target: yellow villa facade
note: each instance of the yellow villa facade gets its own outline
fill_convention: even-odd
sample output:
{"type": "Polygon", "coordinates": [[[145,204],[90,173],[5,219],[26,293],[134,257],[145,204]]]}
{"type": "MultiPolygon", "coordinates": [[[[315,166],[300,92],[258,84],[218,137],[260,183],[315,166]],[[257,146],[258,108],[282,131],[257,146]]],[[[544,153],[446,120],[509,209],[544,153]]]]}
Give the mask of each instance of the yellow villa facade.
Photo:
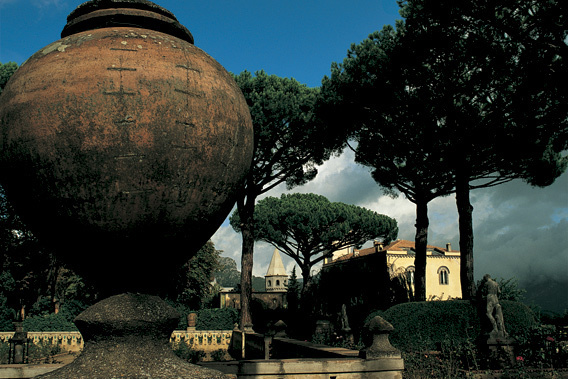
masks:
{"type": "MultiPolygon", "coordinates": [[[[445,248],[428,245],[427,250],[426,277],[426,300],[448,300],[462,297],[460,277],[460,252],[452,250],[451,245],[447,243],[445,248]]],[[[387,262],[391,276],[406,275],[409,279],[412,287],[414,283],[414,273],[415,245],[414,241],[402,240],[397,240],[386,246],[376,241],[373,247],[358,250],[349,248],[334,252],[333,257],[327,259],[324,265],[336,265],[348,260],[364,259],[365,257],[380,251],[386,251],[387,262]]]]}

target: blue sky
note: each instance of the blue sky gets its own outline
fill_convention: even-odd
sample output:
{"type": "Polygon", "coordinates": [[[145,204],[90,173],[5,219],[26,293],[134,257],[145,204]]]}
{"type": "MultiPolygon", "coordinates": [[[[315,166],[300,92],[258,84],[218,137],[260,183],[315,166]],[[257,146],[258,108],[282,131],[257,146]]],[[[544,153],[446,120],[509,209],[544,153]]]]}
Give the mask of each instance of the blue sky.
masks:
{"type": "MultiPolygon", "coordinates": [[[[284,77],[292,77],[310,86],[319,86],[324,75],[329,75],[331,63],[342,61],[351,43],[357,43],[386,24],[392,24],[399,16],[395,0],[369,1],[307,0],[179,1],[165,0],[156,2],[172,12],[194,35],[195,45],[204,50],[231,72],[264,70],[268,73],[284,77]]],[[[473,191],[471,195],[474,208],[475,249],[474,256],[475,277],[479,278],[486,273],[498,278],[517,277],[522,284],[551,281],[568,282],[568,174],[564,174],[550,187],[543,189],[533,188],[519,181],[513,182],[490,189],[473,191]]],[[[57,40],[69,13],[83,1],[59,0],[0,0],[0,62],[16,61],[19,65],[39,49],[57,40]]],[[[402,197],[392,199],[383,195],[366,168],[354,164],[352,152],[346,152],[324,164],[315,180],[291,191],[320,193],[332,200],[363,206],[397,219],[400,229],[399,238],[414,239],[414,205],[402,197]]],[[[460,245],[454,196],[449,196],[430,202],[430,243],[441,247],[450,241],[455,250],[460,245]]],[[[240,267],[240,237],[226,224],[212,237],[216,247],[224,251],[223,255],[233,257],[240,267]]],[[[257,243],[255,253],[255,275],[264,276],[274,249],[267,244],[257,243]]],[[[268,196],[277,196],[286,191],[282,186],[272,190],[268,196]]],[[[294,263],[287,257],[282,258],[290,272],[294,263]]],[[[559,301],[568,304],[568,295],[559,301]]]]}
{"type": "MultiPolygon", "coordinates": [[[[195,39],[195,45],[207,52],[231,72],[238,73],[244,70],[253,71],[263,69],[268,73],[286,77],[292,77],[310,86],[318,86],[323,76],[329,73],[331,62],[342,60],[351,43],[359,42],[375,30],[399,18],[396,1],[359,1],[355,2],[331,0],[285,1],[264,0],[224,1],[217,0],[203,1],[179,1],[165,0],[155,2],[173,12],[180,22],[190,30],[195,39]]],[[[58,39],[65,24],[67,15],[84,1],[58,0],[0,0],[0,62],[14,61],[19,64],[41,48],[58,39]]]]}

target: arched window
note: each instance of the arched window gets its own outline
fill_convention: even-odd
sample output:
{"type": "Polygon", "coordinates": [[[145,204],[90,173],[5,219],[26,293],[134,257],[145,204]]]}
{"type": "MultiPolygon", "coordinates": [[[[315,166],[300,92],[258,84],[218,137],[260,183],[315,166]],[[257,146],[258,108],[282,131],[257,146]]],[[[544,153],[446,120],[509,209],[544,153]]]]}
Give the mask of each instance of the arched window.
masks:
{"type": "Polygon", "coordinates": [[[278,280],[276,280],[276,285],[277,287],[280,286],[280,281],[278,280]]]}
{"type": "Polygon", "coordinates": [[[406,270],[406,274],[407,280],[410,285],[414,285],[415,284],[414,280],[415,268],[414,266],[408,266],[406,270]]]}
{"type": "Polygon", "coordinates": [[[448,285],[449,283],[449,270],[447,267],[443,266],[438,269],[439,281],[440,285],[448,285]]]}
{"type": "Polygon", "coordinates": [[[268,287],[271,287],[272,286],[271,281],[272,280],[268,280],[268,287]]]}

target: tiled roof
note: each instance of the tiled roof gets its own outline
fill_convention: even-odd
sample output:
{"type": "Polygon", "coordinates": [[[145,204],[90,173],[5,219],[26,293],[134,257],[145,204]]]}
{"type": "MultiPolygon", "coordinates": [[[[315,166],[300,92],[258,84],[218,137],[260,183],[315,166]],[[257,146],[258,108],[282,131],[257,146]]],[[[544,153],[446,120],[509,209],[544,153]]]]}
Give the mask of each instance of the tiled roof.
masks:
{"type": "MultiPolygon", "coordinates": [[[[393,242],[387,246],[383,248],[383,250],[392,251],[405,251],[408,249],[414,249],[415,247],[415,241],[403,240],[398,240],[393,242]]],[[[445,253],[447,250],[443,248],[438,247],[431,245],[427,245],[427,249],[434,250],[438,250],[445,253]]]]}

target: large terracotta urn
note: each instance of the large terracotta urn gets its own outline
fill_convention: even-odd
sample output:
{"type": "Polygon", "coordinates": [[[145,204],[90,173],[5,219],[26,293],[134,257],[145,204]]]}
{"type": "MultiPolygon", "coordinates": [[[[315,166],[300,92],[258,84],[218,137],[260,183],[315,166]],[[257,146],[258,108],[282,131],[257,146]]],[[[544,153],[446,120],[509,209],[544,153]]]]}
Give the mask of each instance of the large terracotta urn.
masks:
{"type": "Polygon", "coordinates": [[[209,239],[230,212],[251,162],[253,137],[252,124],[245,99],[228,72],[216,61],[193,44],[193,37],[170,12],[146,0],[94,0],[83,4],[70,14],[61,39],[38,51],[16,71],[0,97],[0,180],[20,216],[38,237],[76,270],[109,295],[130,291],[158,295],[165,280],[209,239]]]}

